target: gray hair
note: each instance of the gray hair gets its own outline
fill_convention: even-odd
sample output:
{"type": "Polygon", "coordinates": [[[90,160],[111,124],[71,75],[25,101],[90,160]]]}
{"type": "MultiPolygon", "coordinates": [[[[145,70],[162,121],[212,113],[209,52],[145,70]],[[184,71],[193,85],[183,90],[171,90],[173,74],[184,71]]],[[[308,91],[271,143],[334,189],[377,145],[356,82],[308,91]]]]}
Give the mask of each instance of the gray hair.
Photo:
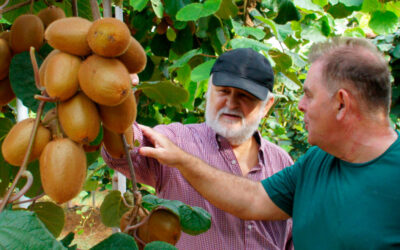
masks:
{"type": "Polygon", "coordinates": [[[311,47],[309,57],[310,63],[321,61],[323,64],[322,74],[330,91],[334,92],[341,88],[348,88],[359,98],[365,103],[369,111],[374,110],[384,110],[387,114],[390,110],[391,94],[390,72],[388,65],[383,56],[373,44],[366,39],[360,38],[334,38],[327,42],[315,44],[311,47]]]}

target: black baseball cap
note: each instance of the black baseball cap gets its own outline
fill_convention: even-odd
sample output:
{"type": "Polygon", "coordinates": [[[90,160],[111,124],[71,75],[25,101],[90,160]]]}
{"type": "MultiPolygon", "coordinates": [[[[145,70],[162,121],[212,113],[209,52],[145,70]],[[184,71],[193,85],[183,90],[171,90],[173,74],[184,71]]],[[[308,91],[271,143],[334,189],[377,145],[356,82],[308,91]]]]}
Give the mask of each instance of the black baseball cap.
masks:
{"type": "Polygon", "coordinates": [[[266,57],[250,48],[239,48],[224,53],[217,59],[211,70],[213,84],[217,86],[223,86],[241,89],[251,94],[261,100],[265,100],[268,94],[268,92],[273,90],[274,78],[272,67],[266,57]]]}

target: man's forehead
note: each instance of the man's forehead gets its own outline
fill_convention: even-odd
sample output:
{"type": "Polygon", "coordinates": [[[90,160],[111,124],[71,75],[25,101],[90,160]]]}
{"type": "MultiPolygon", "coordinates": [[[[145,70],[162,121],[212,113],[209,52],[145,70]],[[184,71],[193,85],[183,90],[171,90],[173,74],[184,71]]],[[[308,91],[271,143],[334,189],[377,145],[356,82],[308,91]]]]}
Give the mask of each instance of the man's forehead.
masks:
{"type": "Polygon", "coordinates": [[[242,93],[252,96],[253,96],[252,94],[246,91],[239,88],[232,87],[230,86],[219,86],[213,85],[214,88],[219,89],[223,89],[232,90],[242,93]]]}

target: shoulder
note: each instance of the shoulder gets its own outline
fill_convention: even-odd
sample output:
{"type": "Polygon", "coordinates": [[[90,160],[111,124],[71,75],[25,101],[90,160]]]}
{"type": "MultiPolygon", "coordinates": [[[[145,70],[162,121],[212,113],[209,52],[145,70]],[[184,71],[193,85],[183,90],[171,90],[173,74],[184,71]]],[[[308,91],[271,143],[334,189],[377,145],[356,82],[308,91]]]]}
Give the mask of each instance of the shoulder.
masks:
{"type": "Polygon", "coordinates": [[[176,122],[166,125],[158,125],[154,127],[155,130],[165,135],[170,139],[173,141],[182,140],[182,139],[186,140],[191,139],[195,137],[205,137],[210,133],[210,129],[205,123],[191,124],[184,124],[176,122]]]}

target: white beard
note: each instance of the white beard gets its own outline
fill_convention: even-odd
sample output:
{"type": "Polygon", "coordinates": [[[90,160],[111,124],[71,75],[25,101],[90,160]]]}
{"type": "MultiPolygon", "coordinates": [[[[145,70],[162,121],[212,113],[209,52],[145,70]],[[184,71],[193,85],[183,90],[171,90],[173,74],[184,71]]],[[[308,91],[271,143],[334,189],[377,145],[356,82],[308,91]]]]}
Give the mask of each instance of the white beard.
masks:
{"type": "MultiPolygon", "coordinates": [[[[206,109],[205,116],[206,124],[214,130],[218,134],[224,137],[228,140],[230,144],[235,146],[241,144],[250,138],[258,128],[260,122],[263,117],[262,108],[258,117],[253,122],[249,123],[245,118],[242,112],[238,110],[231,110],[226,107],[220,109],[216,115],[209,104],[208,97],[207,99],[206,109]],[[220,123],[219,119],[223,113],[233,115],[240,116],[242,120],[240,128],[233,129],[229,126],[225,126],[220,123]]],[[[225,120],[224,122],[233,124],[236,122],[230,122],[225,120]]]]}

